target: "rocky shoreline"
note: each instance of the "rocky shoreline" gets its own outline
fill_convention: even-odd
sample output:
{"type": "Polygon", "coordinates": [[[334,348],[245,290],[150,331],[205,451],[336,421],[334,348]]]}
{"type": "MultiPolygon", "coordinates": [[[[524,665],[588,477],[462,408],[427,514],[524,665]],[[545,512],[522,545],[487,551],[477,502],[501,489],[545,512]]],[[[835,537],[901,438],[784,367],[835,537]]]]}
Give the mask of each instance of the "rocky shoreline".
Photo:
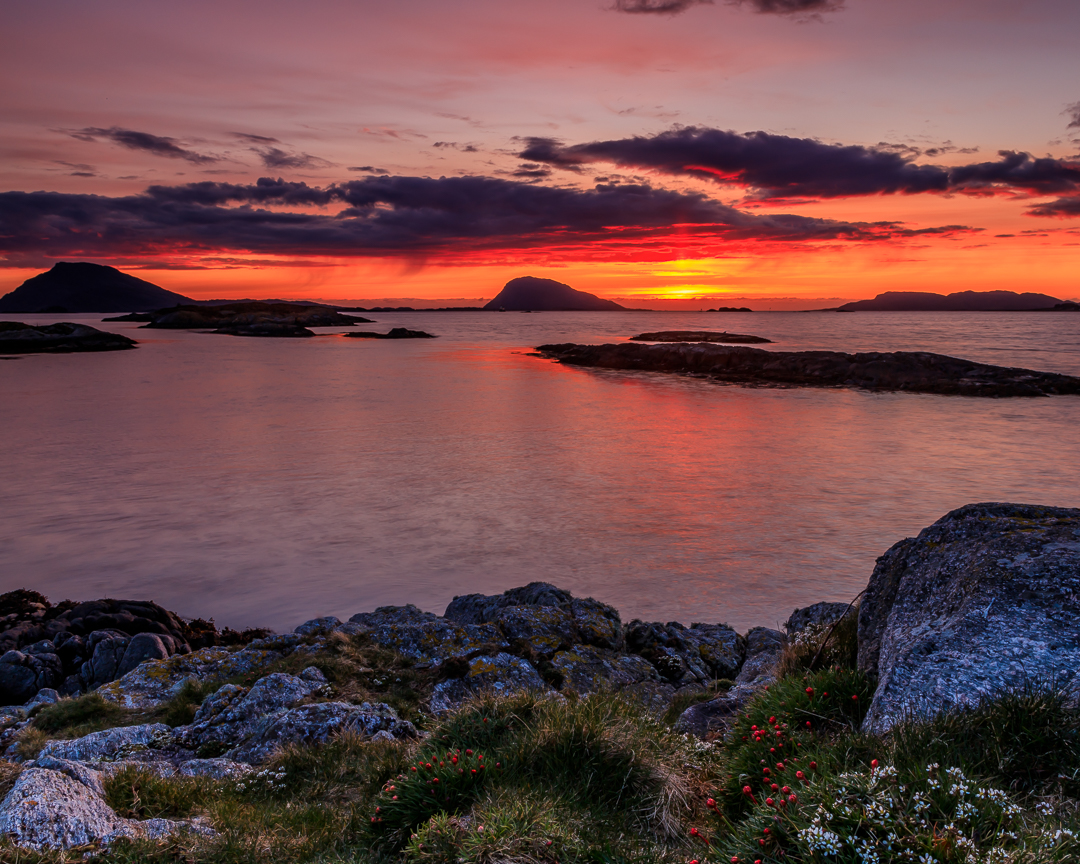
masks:
{"type": "Polygon", "coordinates": [[[30,325],[18,322],[0,322],[0,354],[61,353],[94,352],[132,349],[136,347],[136,341],[122,335],[102,331],[84,324],[64,322],[47,325],[30,325]]]}
{"type": "Polygon", "coordinates": [[[492,596],[475,594],[455,597],[441,616],[407,605],[307,621],[288,633],[218,631],[209,621],[186,621],[151,602],[107,600],[54,604],[25,589],[0,596],[0,695],[0,746],[18,776],[0,803],[0,831],[27,848],[59,848],[176,836],[211,837],[217,828],[197,819],[128,819],[105,804],[102,790],[118,772],[134,771],[169,778],[206,778],[215,782],[253,777],[287,748],[327,746],[346,732],[362,741],[421,742],[479,700],[514,697],[575,703],[603,694],[638,705],[668,728],[720,746],[734,746],[740,719],[775,686],[826,667],[854,682],[847,710],[869,735],[881,736],[912,717],[931,718],[1049,681],[1076,700],[1080,687],[1080,510],[988,502],[955,509],[915,537],[897,543],[880,558],[859,603],[820,603],[792,612],[782,631],[757,626],[743,635],[723,623],[623,622],[616,608],[539,581],[492,596]],[[111,719],[100,729],[73,737],[56,734],[62,719],[80,711],[111,719]]]}
{"type": "Polygon", "coordinates": [[[699,343],[587,345],[570,343],[541,345],[536,350],[539,355],[569,365],[607,369],[675,373],[709,378],[718,382],[761,387],[845,387],[869,390],[1001,398],[1080,394],[1080,378],[1017,368],[995,366],[928,352],[866,352],[851,354],[829,351],[776,352],[752,348],[699,343]]]}

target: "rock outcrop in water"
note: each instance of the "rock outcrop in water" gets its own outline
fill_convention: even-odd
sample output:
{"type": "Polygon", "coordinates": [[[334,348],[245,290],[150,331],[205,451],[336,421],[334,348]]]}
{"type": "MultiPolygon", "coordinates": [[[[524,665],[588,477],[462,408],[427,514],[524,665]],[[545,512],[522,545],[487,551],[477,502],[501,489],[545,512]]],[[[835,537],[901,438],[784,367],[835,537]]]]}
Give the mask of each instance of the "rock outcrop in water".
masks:
{"type": "Polygon", "coordinates": [[[145,311],[181,303],[191,303],[191,299],[110,267],[86,262],[58,262],[47,272],[30,278],[13,291],[0,298],[0,313],[89,313],[128,310],[145,311]]]}
{"type": "Polygon", "coordinates": [[[868,731],[884,732],[905,716],[929,716],[1006,691],[1023,691],[1027,686],[1052,684],[1080,695],[1080,510],[1015,504],[989,503],[969,505],[951,512],[911,539],[902,540],[879,558],[862,603],[859,619],[859,667],[880,681],[865,724],[868,731]]]}
{"type": "Polygon", "coordinates": [[[644,333],[630,337],[631,341],[646,342],[681,343],[689,342],[698,343],[743,344],[755,344],[772,343],[770,339],[751,335],[706,331],[659,331],[644,333]]]}
{"type": "Polygon", "coordinates": [[[438,338],[431,334],[417,330],[412,330],[400,327],[398,328],[393,328],[387,333],[383,333],[363,331],[344,334],[351,338],[374,339],[395,339],[438,338]]]}
{"type": "Polygon", "coordinates": [[[527,311],[617,311],[625,308],[613,301],[600,298],[590,293],[577,290],[555,280],[526,276],[510,280],[496,297],[484,306],[484,310],[527,311]]]}
{"type": "Polygon", "coordinates": [[[216,333],[244,336],[281,337],[313,337],[310,327],[353,326],[359,323],[372,323],[370,319],[345,315],[329,307],[313,305],[307,306],[284,303],[244,302],[218,305],[186,305],[159,309],[153,312],[123,316],[107,320],[144,322],[145,328],[160,329],[210,329],[216,333]]]}
{"type": "Polygon", "coordinates": [[[995,366],[928,352],[866,352],[851,354],[828,351],[772,352],[762,349],[701,344],[624,344],[586,345],[568,343],[538,346],[537,352],[565,364],[610,369],[688,374],[734,384],[775,387],[853,387],[868,390],[987,397],[1031,397],[1080,393],[1080,378],[1017,368],[995,366]]]}
{"type": "Polygon", "coordinates": [[[128,337],[99,330],[84,324],[63,322],[49,325],[29,325],[17,322],[0,322],[0,354],[59,353],[68,353],[124,350],[136,347],[137,343],[128,337]]]}

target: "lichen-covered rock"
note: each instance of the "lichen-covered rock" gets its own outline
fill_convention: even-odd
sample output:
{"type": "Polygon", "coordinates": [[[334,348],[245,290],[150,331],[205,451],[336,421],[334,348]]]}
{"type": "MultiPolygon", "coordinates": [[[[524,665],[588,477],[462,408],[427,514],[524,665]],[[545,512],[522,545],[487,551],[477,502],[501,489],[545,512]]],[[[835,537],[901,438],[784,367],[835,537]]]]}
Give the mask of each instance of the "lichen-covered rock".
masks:
{"type": "Polygon", "coordinates": [[[213,836],[217,833],[210,827],[197,820],[174,821],[162,818],[154,818],[145,821],[124,820],[122,825],[101,839],[101,845],[105,848],[118,839],[141,840],[161,840],[178,833],[185,834],[196,834],[204,836],[213,836]]]}
{"type": "MultiPolygon", "coordinates": [[[[428,623],[439,619],[434,613],[422,611],[412,603],[404,606],[389,606],[379,607],[372,612],[357,613],[351,617],[348,622],[372,628],[390,625],[402,625],[428,623]]],[[[464,623],[480,623],[478,622],[460,622],[464,623]]]]}
{"type": "Polygon", "coordinates": [[[492,621],[512,644],[525,645],[532,652],[541,656],[552,656],[561,647],[569,647],[577,642],[577,630],[572,613],[567,609],[556,606],[512,606],[499,609],[492,621]]]}
{"type": "Polygon", "coordinates": [[[507,647],[507,643],[500,630],[492,624],[472,625],[463,625],[432,615],[430,619],[421,620],[415,623],[391,623],[376,625],[366,632],[369,639],[376,644],[395,651],[411,659],[429,663],[439,663],[449,658],[463,656],[482,647],[507,647]]]}
{"type": "Polygon", "coordinates": [[[355,705],[339,702],[327,702],[301,706],[269,717],[260,723],[249,738],[225,755],[230,759],[251,764],[262,764],[284,745],[293,744],[312,745],[326,743],[346,731],[369,737],[380,731],[387,731],[396,738],[414,738],[417,733],[412,724],[399,718],[391,707],[382,703],[355,705]]]}
{"type": "Polygon", "coordinates": [[[810,606],[795,609],[784,624],[785,632],[790,639],[798,634],[813,628],[819,629],[833,626],[853,607],[847,603],[820,602],[810,606]]]}
{"type": "Polygon", "coordinates": [[[83,763],[55,757],[45,754],[40,754],[35,760],[28,764],[27,768],[38,768],[47,769],[61,773],[80,783],[93,791],[100,796],[104,796],[104,786],[102,776],[102,772],[83,763]]]}
{"type": "Polygon", "coordinates": [[[440,682],[435,688],[430,700],[431,710],[435,713],[443,713],[458,707],[470,698],[483,693],[502,695],[528,691],[551,692],[552,688],[546,684],[532,664],[521,658],[505,653],[492,656],[479,656],[470,661],[468,673],[464,677],[440,682]]]}
{"type": "Polygon", "coordinates": [[[570,690],[582,695],[602,690],[618,690],[645,682],[659,682],[659,677],[655,668],[642,657],[632,654],[624,654],[609,650],[582,645],[556,654],[552,659],[552,667],[563,676],[562,690],[570,690]]]}
{"type": "Polygon", "coordinates": [[[235,652],[223,647],[206,648],[187,654],[171,656],[167,659],[144,662],[118,680],[101,686],[97,691],[103,698],[129,708],[142,710],[157,707],[172,698],[189,678],[201,682],[227,679],[260,670],[283,657],[283,652],[262,648],[249,647],[235,652]]]}
{"type": "Polygon", "coordinates": [[[257,725],[266,719],[296,705],[305,699],[329,692],[325,682],[309,681],[283,673],[274,673],[258,680],[249,690],[229,683],[206,698],[197,712],[191,725],[182,729],[179,734],[185,745],[196,751],[211,744],[232,746],[253,734],[257,725]]]}
{"type": "Polygon", "coordinates": [[[341,626],[342,622],[337,618],[333,616],[327,616],[309,620],[296,627],[293,632],[300,636],[306,636],[330,632],[341,626]]]}
{"type": "Polygon", "coordinates": [[[177,773],[182,776],[197,777],[207,777],[218,780],[230,780],[239,779],[246,776],[255,770],[250,764],[223,758],[212,758],[210,759],[194,759],[183,762],[179,765],[177,773]]]}
{"type": "Polygon", "coordinates": [[[727,625],[694,623],[689,629],[678,622],[659,623],[634,620],[625,629],[626,650],[640,655],[654,665],[663,679],[675,684],[703,683],[718,678],[734,678],[740,669],[745,652],[745,640],[727,625]]]}
{"type": "Polygon", "coordinates": [[[21,773],[13,787],[0,805],[0,834],[8,835],[17,845],[34,849],[64,849],[97,842],[126,823],[92,789],[58,771],[42,768],[28,768],[21,773]]]}
{"type": "Polygon", "coordinates": [[[944,516],[913,539],[900,541],[878,560],[859,613],[859,668],[877,674],[879,683],[864,725],[868,731],[885,732],[904,714],[930,716],[953,707],[973,704],[987,696],[1047,681],[1080,694],[1080,510],[1000,503],[967,505],[944,516]]]}
{"type": "Polygon", "coordinates": [[[740,671],[735,680],[737,684],[753,684],[760,687],[775,681],[776,666],[787,643],[786,635],[780,631],[762,627],[754,627],[746,635],[746,658],[740,671]]]}
{"type": "MultiPolygon", "coordinates": [[[[552,616],[549,622],[552,635],[557,635],[569,627],[570,643],[585,644],[617,650],[622,647],[622,627],[618,612],[612,607],[590,598],[574,598],[571,593],[548,583],[534,582],[524,586],[511,589],[499,595],[470,594],[455,597],[447,607],[444,617],[462,624],[475,624],[498,623],[505,610],[517,607],[553,608],[561,610],[568,616],[570,624],[558,623],[560,616],[552,616]]],[[[528,620],[523,614],[505,619],[514,623],[528,620]]],[[[544,619],[536,618],[538,624],[544,619]]]]}
{"type": "Polygon", "coordinates": [[[53,740],[46,743],[39,757],[43,756],[83,763],[114,762],[144,751],[166,749],[175,743],[174,731],[165,724],[157,723],[115,728],[97,732],[72,740],[53,740]]]}

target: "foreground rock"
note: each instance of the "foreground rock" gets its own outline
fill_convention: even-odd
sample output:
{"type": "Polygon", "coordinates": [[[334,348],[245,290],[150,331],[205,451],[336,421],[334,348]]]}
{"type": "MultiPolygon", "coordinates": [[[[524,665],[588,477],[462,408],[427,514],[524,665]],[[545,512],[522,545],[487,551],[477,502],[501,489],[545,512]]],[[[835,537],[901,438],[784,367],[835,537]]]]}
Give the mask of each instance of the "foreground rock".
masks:
{"type": "Polygon", "coordinates": [[[761,349],[700,344],[648,345],[625,343],[617,345],[583,345],[570,343],[538,346],[538,353],[566,364],[599,368],[689,374],[734,384],[780,387],[853,387],[870,390],[989,397],[1030,397],[1080,393],[1080,378],[1016,368],[994,366],[927,352],[871,352],[852,354],[828,351],[774,352],[761,349]]]}
{"type": "Polygon", "coordinates": [[[184,305],[160,309],[152,313],[130,315],[106,320],[129,321],[144,321],[147,328],[160,329],[209,329],[216,333],[245,336],[284,337],[310,337],[315,335],[307,327],[353,326],[359,323],[371,323],[370,319],[354,316],[348,316],[328,307],[314,305],[306,306],[284,303],[243,302],[217,305],[184,305]]]}
{"type": "Polygon", "coordinates": [[[124,336],[106,332],[80,323],[59,323],[48,325],[32,325],[16,322],[0,322],[0,354],[63,353],[90,352],[124,350],[136,347],[136,341],[124,336]]]}
{"type": "Polygon", "coordinates": [[[753,344],[772,343],[771,339],[745,334],[734,334],[726,332],[698,331],[659,331],[655,332],[644,333],[631,337],[631,341],[646,342],[681,343],[687,342],[700,343],[745,344],[753,344]]]}
{"type": "Polygon", "coordinates": [[[417,330],[410,330],[406,328],[399,327],[393,328],[386,334],[367,331],[354,332],[345,334],[347,336],[352,338],[375,339],[405,339],[428,338],[438,338],[431,334],[417,330]]]}
{"type": "Polygon", "coordinates": [[[1080,694],[1080,510],[1012,504],[972,504],[947,514],[913,539],[901,540],[877,561],[859,614],[859,667],[878,676],[879,682],[864,728],[883,733],[905,716],[930,716],[952,707],[974,704],[985,696],[1050,682],[1080,694]]]}
{"type": "Polygon", "coordinates": [[[97,843],[107,846],[116,839],[161,839],[175,833],[189,831],[205,835],[214,834],[212,830],[196,823],[157,819],[141,821],[122,818],[106,804],[101,795],[100,782],[91,772],[82,774],[85,783],[60,771],[31,766],[22,772],[0,806],[0,833],[9,836],[17,846],[39,850],[64,849],[97,843]]]}

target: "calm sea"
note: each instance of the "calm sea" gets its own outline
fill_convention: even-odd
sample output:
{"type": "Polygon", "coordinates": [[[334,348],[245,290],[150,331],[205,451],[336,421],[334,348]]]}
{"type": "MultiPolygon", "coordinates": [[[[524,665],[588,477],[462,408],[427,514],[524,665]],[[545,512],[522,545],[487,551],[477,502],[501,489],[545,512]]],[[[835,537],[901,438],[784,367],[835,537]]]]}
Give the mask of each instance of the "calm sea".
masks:
{"type": "Polygon", "coordinates": [[[373,342],[335,337],[332,328],[309,340],[256,339],[95,323],[100,316],[12,316],[20,320],[84,320],[140,340],[136,351],[0,360],[0,591],[29,586],[56,600],[107,596],[152,599],[187,616],[214,617],[219,625],[290,628],[308,618],[409,602],[439,613],[456,593],[497,591],[542,579],[615,605],[627,619],[729,622],[738,628],[782,622],[794,607],[821,600],[848,600],[863,588],[879,554],[949,511],[968,502],[1000,500],[1080,507],[1080,397],[996,400],[849,391],[754,390],[677,377],[575,369],[527,355],[541,343],[614,341],[654,329],[726,329],[776,339],[775,349],[928,350],[989,362],[1080,375],[1080,315],[1044,313],[626,313],[373,313],[380,327],[407,326],[439,334],[436,340],[373,342]]]}

